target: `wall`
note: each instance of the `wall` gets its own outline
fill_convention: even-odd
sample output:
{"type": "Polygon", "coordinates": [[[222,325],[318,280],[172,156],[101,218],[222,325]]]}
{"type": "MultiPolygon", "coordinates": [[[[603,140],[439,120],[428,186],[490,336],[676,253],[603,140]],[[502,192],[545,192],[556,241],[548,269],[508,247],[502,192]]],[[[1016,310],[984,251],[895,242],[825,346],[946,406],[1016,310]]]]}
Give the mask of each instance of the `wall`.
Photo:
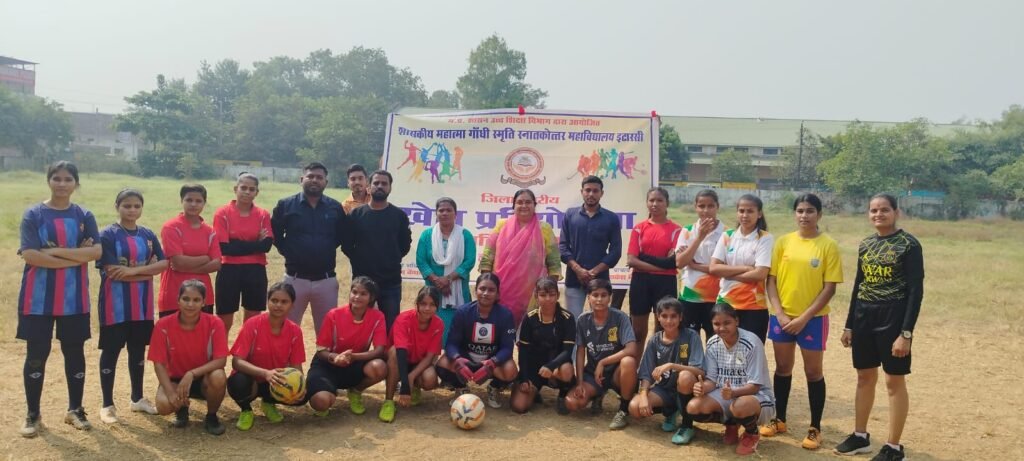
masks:
{"type": "Polygon", "coordinates": [[[223,177],[230,179],[236,179],[239,174],[243,172],[248,172],[254,174],[262,181],[293,183],[298,184],[302,172],[300,168],[257,167],[253,166],[244,166],[233,165],[229,166],[225,166],[223,170],[223,177]]]}

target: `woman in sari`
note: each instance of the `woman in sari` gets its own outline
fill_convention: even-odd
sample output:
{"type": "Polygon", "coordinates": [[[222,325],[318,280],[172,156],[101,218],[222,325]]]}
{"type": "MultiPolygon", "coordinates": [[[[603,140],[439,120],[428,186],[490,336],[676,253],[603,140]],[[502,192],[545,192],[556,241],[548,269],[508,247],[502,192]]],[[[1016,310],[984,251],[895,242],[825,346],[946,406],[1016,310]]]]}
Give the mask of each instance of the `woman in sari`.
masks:
{"type": "Polygon", "coordinates": [[[552,227],[548,223],[539,221],[535,211],[536,201],[534,193],[528,189],[521,189],[513,195],[514,217],[500,220],[490,235],[484,249],[479,268],[481,273],[492,272],[499,276],[503,286],[500,302],[512,311],[517,326],[529,309],[535,307],[531,305],[533,290],[538,279],[545,276],[557,281],[560,277],[560,256],[552,227]]]}
{"type": "Polygon", "coordinates": [[[437,200],[435,207],[437,222],[421,234],[417,246],[416,263],[426,285],[438,288],[443,296],[437,308],[437,314],[444,322],[444,334],[442,345],[446,341],[448,332],[457,307],[470,302],[469,275],[476,261],[476,244],[471,233],[456,223],[457,206],[454,200],[448,197],[443,197],[437,200]]]}

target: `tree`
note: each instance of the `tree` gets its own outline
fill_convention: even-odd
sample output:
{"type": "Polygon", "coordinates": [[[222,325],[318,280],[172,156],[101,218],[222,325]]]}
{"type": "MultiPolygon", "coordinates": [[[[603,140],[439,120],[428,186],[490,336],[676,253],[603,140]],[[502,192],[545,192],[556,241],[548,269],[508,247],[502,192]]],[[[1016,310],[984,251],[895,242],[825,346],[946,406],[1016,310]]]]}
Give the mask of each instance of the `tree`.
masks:
{"type": "Polygon", "coordinates": [[[429,97],[425,107],[432,108],[457,109],[459,106],[459,95],[456,91],[436,90],[429,97]]]}
{"type": "Polygon", "coordinates": [[[298,165],[297,150],[308,146],[305,133],[314,115],[313,100],[297,94],[282,95],[260,91],[252,91],[239,101],[237,108],[237,121],[234,125],[235,140],[234,144],[238,150],[234,157],[238,159],[257,160],[279,165],[298,165]]]}
{"type": "Polygon", "coordinates": [[[240,68],[238,61],[227,59],[218,62],[212,67],[205,61],[201,62],[196,82],[192,87],[193,92],[212,106],[214,118],[222,123],[231,123],[235,121],[234,103],[246,93],[246,84],[250,77],[250,71],[240,68]]]}
{"type": "Polygon", "coordinates": [[[58,153],[66,149],[72,138],[70,118],[59,103],[36,97],[17,95],[0,85],[0,147],[12,147],[21,151],[26,157],[42,159],[45,164],[54,159],[58,153]]]}
{"type": "Polygon", "coordinates": [[[961,130],[950,142],[953,155],[954,169],[961,172],[974,169],[981,170],[990,174],[1002,167],[1013,163],[1024,155],[1024,107],[1017,105],[1013,105],[1003,113],[1001,119],[993,122],[980,122],[977,130],[961,130]]]}
{"type": "Polygon", "coordinates": [[[729,149],[727,151],[715,156],[712,160],[712,176],[718,176],[722,182],[756,182],[756,168],[753,164],[753,160],[750,153],[729,149]]]}
{"type": "Polygon", "coordinates": [[[780,164],[775,167],[776,173],[782,182],[790,184],[793,189],[800,189],[810,185],[817,185],[823,183],[817,171],[818,165],[827,158],[826,154],[827,150],[822,148],[821,137],[809,130],[803,129],[803,147],[801,152],[799,131],[795,135],[795,142],[793,146],[788,146],[781,151],[780,158],[780,164]]]}
{"type": "Polygon", "coordinates": [[[1002,166],[992,174],[992,180],[995,186],[1005,195],[1011,197],[1017,201],[1024,201],[1024,155],[1011,164],[1002,166]]]}
{"type": "Polygon", "coordinates": [[[131,106],[125,113],[115,117],[115,128],[119,131],[124,131],[142,135],[145,140],[151,144],[154,151],[164,148],[179,151],[189,150],[196,145],[204,134],[199,126],[195,126],[188,120],[193,108],[188,98],[187,89],[183,80],[172,80],[168,82],[162,74],[157,76],[157,89],[150,91],[142,91],[125,99],[131,106]]]}
{"type": "Polygon", "coordinates": [[[689,153],[686,151],[677,131],[673,126],[662,124],[659,129],[659,154],[660,162],[659,164],[660,176],[667,179],[684,179],[685,175],[690,159],[689,153]]]}
{"type": "Polygon", "coordinates": [[[375,169],[379,163],[380,155],[383,150],[382,138],[384,127],[383,119],[375,116],[386,109],[380,99],[370,97],[353,99],[338,97],[320,100],[315,103],[317,115],[313,118],[306,135],[306,143],[309,147],[298,150],[298,155],[304,162],[317,161],[323,163],[331,170],[343,170],[353,163],[360,163],[370,169],[375,169]]]}
{"type": "Polygon", "coordinates": [[[510,49],[504,39],[496,35],[492,35],[481,42],[479,46],[469,54],[469,66],[465,74],[458,79],[457,88],[460,95],[462,107],[468,109],[483,109],[523,106],[543,108],[547,92],[533,87],[524,82],[527,72],[527,63],[525,53],[510,49]]]}

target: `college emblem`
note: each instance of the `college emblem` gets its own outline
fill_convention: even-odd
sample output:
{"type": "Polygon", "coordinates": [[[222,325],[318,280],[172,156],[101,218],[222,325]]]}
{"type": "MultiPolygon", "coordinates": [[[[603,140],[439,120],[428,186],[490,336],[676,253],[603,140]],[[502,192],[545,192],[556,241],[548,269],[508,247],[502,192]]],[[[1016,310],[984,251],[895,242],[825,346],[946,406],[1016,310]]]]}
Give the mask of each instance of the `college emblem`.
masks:
{"type": "Polygon", "coordinates": [[[501,184],[513,184],[521,188],[525,188],[535,185],[542,185],[546,183],[546,176],[538,178],[543,171],[544,165],[544,160],[540,153],[531,148],[525,147],[519,147],[510,152],[506,157],[504,163],[504,167],[509,176],[501,175],[501,184]]]}
{"type": "Polygon", "coordinates": [[[817,258],[813,258],[810,260],[810,264],[812,268],[818,268],[820,264],[820,260],[817,258]]]}
{"type": "Polygon", "coordinates": [[[688,344],[682,344],[679,348],[679,359],[682,360],[687,360],[688,358],[688,344]]]}
{"type": "Polygon", "coordinates": [[[608,340],[611,342],[618,342],[617,333],[618,328],[616,327],[611,327],[608,332],[608,340]]]}

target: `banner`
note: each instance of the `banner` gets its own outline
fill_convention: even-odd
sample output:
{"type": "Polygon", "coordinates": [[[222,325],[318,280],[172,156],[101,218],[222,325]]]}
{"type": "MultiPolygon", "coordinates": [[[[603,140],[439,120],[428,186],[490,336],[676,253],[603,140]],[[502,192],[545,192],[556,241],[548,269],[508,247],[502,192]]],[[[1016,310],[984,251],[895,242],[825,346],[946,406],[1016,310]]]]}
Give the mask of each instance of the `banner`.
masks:
{"type": "Polygon", "coordinates": [[[604,191],[601,206],[618,214],[622,225],[622,258],[610,274],[616,287],[628,287],[629,281],[626,254],[631,228],[647,217],[645,192],[658,182],[658,120],[651,115],[533,110],[524,114],[515,109],[494,110],[411,115],[390,113],[382,165],[395,177],[389,201],[409,215],[412,228],[413,248],[403,261],[403,279],[422,280],[415,262],[415,250],[420,233],[435,223],[434,208],[437,199],[446,195],[458,203],[457,223],[473,233],[477,246],[478,263],[485,243],[498,220],[512,216],[512,196],[519,188],[529,188],[537,197],[537,216],[552,226],[559,236],[564,211],[582,205],[581,184],[583,177],[593,174],[603,179],[604,191]]]}

